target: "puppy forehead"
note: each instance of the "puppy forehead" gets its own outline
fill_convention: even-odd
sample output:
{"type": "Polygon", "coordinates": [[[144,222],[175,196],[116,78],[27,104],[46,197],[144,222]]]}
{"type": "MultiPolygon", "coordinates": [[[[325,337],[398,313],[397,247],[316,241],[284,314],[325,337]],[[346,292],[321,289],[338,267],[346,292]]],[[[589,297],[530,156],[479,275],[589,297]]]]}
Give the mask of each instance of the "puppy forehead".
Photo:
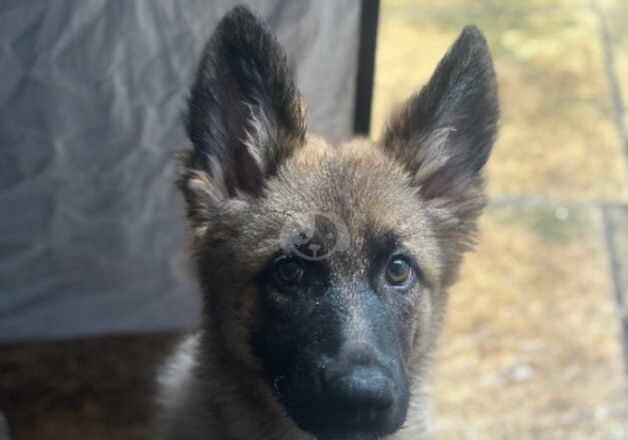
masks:
{"type": "Polygon", "coordinates": [[[266,207],[271,210],[280,211],[286,210],[296,213],[332,213],[345,221],[349,227],[363,230],[366,226],[373,227],[380,223],[399,223],[395,215],[400,205],[407,206],[410,202],[416,206],[417,199],[406,175],[397,164],[387,157],[378,147],[367,140],[355,140],[339,146],[331,146],[319,137],[309,137],[307,142],[279,171],[277,178],[272,181],[269,187],[266,207]]]}
{"type": "Polygon", "coordinates": [[[434,256],[435,239],[429,219],[415,188],[401,167],[381,151],[378,146],[365,139],[360,139],[338,146],[332,146],[318,137],[308,137],[308,142],[279,171],[277,178],[271,181],[262,208],[262,217],[270,220],[277,234],[292,233],[296,236],[302,230],[312,230],[315,224],[328,230],[331,222],[333,232],[349,235],[349,245],[336,255],[336,259],[351,260],[355,270],[360,262],[370,259],[374,243],[381,243],[394,237],[398,245],[408,248],[417,258],[429,265],[434,256]],[[322,217],[324,221],[316,221],[322,217]]]}

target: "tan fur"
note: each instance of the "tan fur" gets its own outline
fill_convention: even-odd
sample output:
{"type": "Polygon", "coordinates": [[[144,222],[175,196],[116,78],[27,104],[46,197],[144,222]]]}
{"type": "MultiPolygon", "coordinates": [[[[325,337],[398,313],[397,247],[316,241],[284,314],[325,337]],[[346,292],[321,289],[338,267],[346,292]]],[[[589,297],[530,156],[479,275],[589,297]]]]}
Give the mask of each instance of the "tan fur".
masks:
{"type": "MultiPolygon", "coordinates": [[[[281,313],[291,315],[292,299],[259,280],[279,252],[285,253],[283,237],[314,229],[312,213],[324,213],[340,221],[346,229],[342,249],[326,256],[327,282],[335,287],[328,297],[340,300],[343,344],[367,344],[369,332],[394,333],[397,383],[410,383],[410,403],[403,427],[385,439],[418,439],[424,434],[426,421],[424,391],[428,365],[444,318],[448,287],[456,280],[463,253],[475,243],[476,220],[485,204],[482,170],[494,140],[498,115],[496,83],[488,48],[479,30],[468,26],[440,63],[432,79],[421,92],[411,97],[392,117],[379,143],[360,137],[337,146],[305,131],[303,103],[289,75],[284,56],[273,36],[245,8],[237,8],[225,17],[206,47],[192,95],[189,128],[193,149],[182,153],[179,186],[186,200],[192,256],[203,296],[203,323],[199,330],[182,343],[161,374],[157,438],[190,440],[211,439],[242,440],[246,439],[313,440],[313,436],[298,427],[278,398],[285,396],[268,377],[282,378],[268,374],[268,359],[301,373],[273,350],[265,357],[255,352],[253,339],[269,327],[282,337],[292,330],[284,324],[281,313]],[[368,294],[386,307],[369,316],[382,320],[377,329],[369,328],[360,286],[370,282],[377,258],[369,250],[374,238],[394,236],[394,246],[409,254],[420,270],[417,281],[392,295],[391,291],[369,287],[368,294]]],[[[389,428],[370,427],[371,432],[393,432],[403,420],[403,411],[389,428]]],[[[334,416],[330,413],[313,424],[299,423],[313,432],[334,416]]],[[[321,341],[319,329],[306,326],[303,334],[321,341]]],[[[320,297],[303,295],[308,306],[320,297]]],[[[352,425],[350,432],[364,431],[364,425],[352,425]]],[[[387,249],[384,264],[397,251],[387,249]]],[[[365,434],[348,440],[375,439],[365,434]]],[[[298,396],[312,397],[299,388],[298,396]]],[[[406,393],[397,402],[408,402],[406,393]]]]}
{"type": "MultiPolygon", "coordinates": [[[[242,199],[226,201],[222,211],[232,219],[209,226],[203,238],[193,237],[195,255],[205,255],[200,263],[203,267],[216,266],[211,276],[217,284],[223,282],[234,287],[222,297],[212,299],[224,315],[236,313],[235,317],[197,336],[213,349],[207,350],[212,357],[203,359],[203,373],[195,372],[193,366],[184,377],[195,382],[194,393],[200,388],[207,390],[208,396],[192,398],[216,400],[213,418],[216,426],[210,428],[216,437],[210,435],[202,438],[222,438],[232,429],[234,438],[299,439],[311,438],[296,427],[285,415],[272,396],[262,376],[261,367],[246,343],[251,331],[264,317],[255,293],[242,282],[255,274],[277,249],[276,241],[286,213],[297,214],[313,210],[324,212],[337,210],[339,198],[343,200],[345,220],[356,240],[345,258],[354,259],[352,266],[354,270],[360,265],[359,241],[365,227],[371,224],[382,230],[392,229],[398,232],[423,269],[431,288],[421,296],[421,315],[430,319],[411,323],[414,329],[416,354],[408,368],[419,380],[415,382],[415,400],[411,405],[405,428],[388,439],[414,438],[424,427],[424,408],[422,402],[422,375],[429,359],[420,357],[433,345],[441,323],[446,297],[441,285],[445,256],[441,255],[433,219],[419,207],[416,192],[408,183],[409,179],[402,167],[391,161],[378,146],[365,139],[357,139],[334,148],[317,136],[308,136],[308,142],[285,165],[278,176],[268,181],[268,198],[253,208],[242,199]],[[237,257],[234,269],[238,272],[230,277],[220,263],[224,249],[214,245],[217,236],[236,234],[240,236],[236,242],[230,241],[230,253],[237,257]],[[226,223],[230,224],[229,231],[221,231],[226,223]],[[244,218],[246,222],[238,222],[237,218],[244,218]],[[229,354],[222,351],[229,346],[229,354]]],[[[198,431],[207,436],[207,427],[198,427],[198,431]]],[[[190,416],[189,424],[197,422],[190,416]]]]}

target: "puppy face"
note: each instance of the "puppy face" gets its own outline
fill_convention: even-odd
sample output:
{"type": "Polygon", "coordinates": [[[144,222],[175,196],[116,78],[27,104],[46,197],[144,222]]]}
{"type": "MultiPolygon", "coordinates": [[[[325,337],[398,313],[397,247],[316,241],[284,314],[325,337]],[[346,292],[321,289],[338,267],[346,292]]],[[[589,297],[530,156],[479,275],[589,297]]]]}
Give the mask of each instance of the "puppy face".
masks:
{"type": "Polygon", "coordinates": [[[188,130],[194,149],[183,154],[179,184],[185,196],[196,264],[204,295],[207,332],[230,363],[257,378],[300,428],[325,439],[387,434],[399,430],[420,386],[439,328],[446,300],[445,290],[455,279],[462,253],[472,246],[476,219],[484,204],[481,169],[487,159],[496,132],[497,106],[495,78],[486,43],[476,28],[466,28],[439,65],[430,82],[393,116],[379,144],[359,139],[335,147],[305,132],[302,101],[287,71],[285,55],[272,35],[246,10],[238,7],[224,18],[207,45],[191,95],[188,130]]]}

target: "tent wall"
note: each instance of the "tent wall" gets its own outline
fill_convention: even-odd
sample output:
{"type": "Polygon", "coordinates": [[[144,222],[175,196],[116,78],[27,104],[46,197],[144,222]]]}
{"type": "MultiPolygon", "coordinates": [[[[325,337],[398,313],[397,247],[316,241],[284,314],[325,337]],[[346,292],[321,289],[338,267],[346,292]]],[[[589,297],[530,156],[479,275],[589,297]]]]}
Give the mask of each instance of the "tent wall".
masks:
{"type": "MultiPolygon", "coordinates": [[[[199,316],[199,300],[184,250],[184,225],[180,201],[174,187],[174,152],[186,145],[182,121],[185,99],[204,44],[220,17],[237,2],[225,0],[144,0],[122,1],[92,0],[5,0],[0,3],[0,273],[0,340],[71,337],[105,333],[157,331],[193,326],[199,316]]],[[[309,129],[338,142],[350,136],[356,125],[356,83],[358,74],[362,2],[355,0],[262,0],[248,3],[268,21],[287,50],[289,63],[308,105],[309,129]]],[[[364,131],[364,107],[360,126],[364,131]]]]}

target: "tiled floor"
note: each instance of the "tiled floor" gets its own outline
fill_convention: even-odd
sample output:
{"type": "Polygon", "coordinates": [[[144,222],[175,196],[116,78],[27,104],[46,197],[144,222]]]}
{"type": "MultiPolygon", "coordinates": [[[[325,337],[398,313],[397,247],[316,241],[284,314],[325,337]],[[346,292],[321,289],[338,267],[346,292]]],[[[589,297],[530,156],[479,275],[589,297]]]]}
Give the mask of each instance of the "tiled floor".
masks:
{"type": "Polygon", "coordinates": [[[452,0],[447,2],[382,0],[381,8],[372,135],[377,137],[389,108],[426,83],[437,62],[465,24],[474,23],[484,32],[491,47],[499,80],[502,111],[501,133],[488,166],[490,206],[482,221],[480,244],[476,253],[466,259],[461,281],[452,291],[448,318],[433,376],[433,431],[436,438],[628,438],[628,392],[623,354],[622,327],[627,330],[628,309],[622,297],[628,294],[628,147],[625,143],[628,121],[622,106],[628,99],[628,4],[620,1],[476,1],[452,0]]]}

